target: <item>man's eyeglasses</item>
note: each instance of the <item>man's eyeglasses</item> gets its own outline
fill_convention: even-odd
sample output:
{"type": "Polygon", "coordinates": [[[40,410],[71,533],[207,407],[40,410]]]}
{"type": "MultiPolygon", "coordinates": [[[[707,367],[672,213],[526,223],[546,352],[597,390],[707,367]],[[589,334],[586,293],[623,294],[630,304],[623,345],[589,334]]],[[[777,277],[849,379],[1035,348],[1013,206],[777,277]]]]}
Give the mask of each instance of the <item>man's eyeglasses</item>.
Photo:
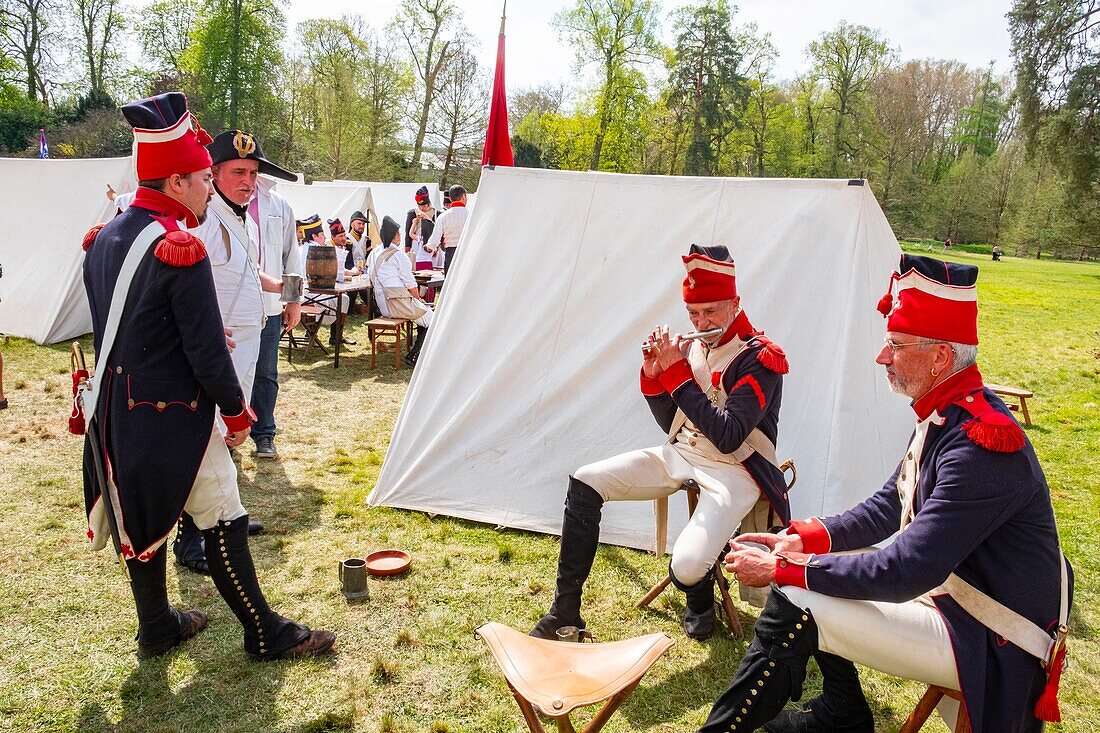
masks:
{"type": "MultiPolygon", "coordinates": [[[[882,342],[887,344],[887,348],[890,349],[890,353],[898,353],[898,350],[910,346],[921,346],[926,347],[935,346],[936,343],[947,343],[947,341],[930,341],[926,340],[918,341],[909,341],[899,342],[892,339],[882,339],[882,342]]],[[[952,353],[955,353],[955,347],[952,347],[952,353]]]]}
{"type": "Polygon", "coordinates": [[[902,342],[896,342],[891,339],[887,338],[884,341],[886,347],[890,352],[892,354],[903,348],[911,346],[927,346],[937,342],[924,341],[902,342]]]}

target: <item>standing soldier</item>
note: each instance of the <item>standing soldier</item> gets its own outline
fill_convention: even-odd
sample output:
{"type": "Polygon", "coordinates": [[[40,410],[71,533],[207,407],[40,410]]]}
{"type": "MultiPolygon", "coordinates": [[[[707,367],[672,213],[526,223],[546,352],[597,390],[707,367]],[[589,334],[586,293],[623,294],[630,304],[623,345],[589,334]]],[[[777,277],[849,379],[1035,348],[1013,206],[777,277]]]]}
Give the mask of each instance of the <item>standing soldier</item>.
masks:
{"type": "Polygon", "coordinates": [[[210,264],[204,244],[179,226],[195,227],[204,219],[211,196],[211,157],[203,145],[211,141],[188,110],[182,93],[168,93],[123,106],[123,114],[134,130],[138,189],[131,205],[110,222],[85,236],[84,281],[92,316],[97,365],[97,399],[93,402],[95,439],[85,442],[84,477],[89,537],[97,550],[107,544],[111,524],[130,575],[138,619],[138,655],[145,658],[163,654],[205,628],[207,619],[201,611],[178,611],[168,602],[165,540],[183,511],[191,515],[211,548],[210,573],[219,592],[243,625],[245,650],[256,660],[286,659],[330,652],[336,637],[329,631],[313,631],[272,611],[260,589],[247,541],[248,514],[241,504],[234,465],[227,447],[243,443],[254,419],[240,386],[225,340],[210,264]],[[228,432],[224,440],[215,424],[216,410],[220,410],[228,432]]]}
{"type": "MultiPolygon", "coordinates": [[[[230,355],[244,395],[252,397],[266,324],[272,304],[276,315],[283,315],[280,302],[285,252],[276,244],[275,276],[264,268],[263,234],[257,222],[256,190],[259,172],[276,175],[285,180],[294,180],[294,176],[264,158],[260,143],[253,135],[237,130],[228,130],[218,135],[207,147],[212,159],[212,182],[216,194],[209,202],[206,220],[191,232],[205,243],[210,243],[207,253],[211,265],[223,326],[228,330],[235,345],[230,355]]],[[[187,513],[181,517],[173,550],[178,562],[199,573],[209,572],[203,538],[187,513]]],[[[296,325],[300,311],[300,303],[286,303],[287,317],[296,325]]],[[[297,246],[291,243],[291,273],[298,274],[297,246]]],[[[250,521],[249,534],[256,534],[264,528],[258,521],[250,521]]],[[[274,233],[283,237],[282,227],[274,226],[274,233]]],[[[278,327],[282,318],[269,317],[278,327]]],[[[288,230],[293,237],[292,220],[288,230]]],[[[273,217],[279,224],[282,217],[273,217]]]]}
{"type": "Polygon", "coordinates": [[[1036,733],[1044,720],[1059,720],[1056,693],[1063,662],[1071,577],[1061,552],[1047,483],[1032,447],[1002,401],[985,385],[977,366],[977,268],[905,254],[879,309],[888,318],[885,344],[877,357],[894,390],[911,398],[916,430],[896,470],[876,494],[841,515],[793,522],[785,534],[749,534],[736,539],[726,565],[745,584],[760,587],[775,584],[756,625],[756,634],[728,689],[718,699],[701,731],[708,733],[766,730],[773,733],[820,731],[874,732],[875,725],[853,661],[894,675],[963,692],[963,707],[945,698],[938,707],[947,719],[966,714],[973,733],[1036,733]],[[809,656],[816,658],[822,675],[822,693],[797,710],[781,710],[789,699],[799,698],[809,656]],[[740,539],[767,545],[772,554],[740,544],[740,539]]]}

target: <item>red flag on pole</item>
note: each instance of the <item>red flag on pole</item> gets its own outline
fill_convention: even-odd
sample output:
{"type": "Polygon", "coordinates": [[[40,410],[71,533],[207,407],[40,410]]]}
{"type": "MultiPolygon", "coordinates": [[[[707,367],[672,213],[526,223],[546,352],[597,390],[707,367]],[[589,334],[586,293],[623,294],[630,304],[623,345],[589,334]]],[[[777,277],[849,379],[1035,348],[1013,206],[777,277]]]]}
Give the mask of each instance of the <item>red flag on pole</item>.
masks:
{"type": "Polygon", "coordinates": [[[514,161],[508,126],[507,103],[505,85],[505,15],[502,11],[491,104],[482,161],[482,165],[514,166],[514,161]]]}

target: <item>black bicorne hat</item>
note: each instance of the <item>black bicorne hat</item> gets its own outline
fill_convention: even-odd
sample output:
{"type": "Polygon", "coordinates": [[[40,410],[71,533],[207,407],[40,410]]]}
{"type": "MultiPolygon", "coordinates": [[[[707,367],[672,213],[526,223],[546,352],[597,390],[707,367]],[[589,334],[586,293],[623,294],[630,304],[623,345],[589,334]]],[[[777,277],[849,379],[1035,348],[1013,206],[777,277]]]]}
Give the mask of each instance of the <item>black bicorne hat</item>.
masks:
{"type": "Polygon", "coordinates": [[[259,165],[259,172],[290,182],[298,181],[296,175],[266,159],[264,155],[259,141],[254,135],[237,130],[228,130],[216,136],[207,146],[214,165],[233,160],[246,159],[258,161],[259,165]]]}

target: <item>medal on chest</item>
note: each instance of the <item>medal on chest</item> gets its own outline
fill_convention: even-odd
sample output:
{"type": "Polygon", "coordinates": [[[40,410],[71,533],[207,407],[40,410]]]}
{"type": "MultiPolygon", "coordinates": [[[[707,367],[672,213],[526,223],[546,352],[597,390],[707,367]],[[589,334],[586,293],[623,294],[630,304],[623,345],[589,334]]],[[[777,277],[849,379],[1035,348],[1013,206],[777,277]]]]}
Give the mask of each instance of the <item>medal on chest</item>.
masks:
{"type": "Polygon", "coordinates": [[[722,374],[718,371],[713,371],[711,374],[711,385],[706,394],[710,402],[715,405],[719,405],[721,394],[721,382],[722,374]]]}

